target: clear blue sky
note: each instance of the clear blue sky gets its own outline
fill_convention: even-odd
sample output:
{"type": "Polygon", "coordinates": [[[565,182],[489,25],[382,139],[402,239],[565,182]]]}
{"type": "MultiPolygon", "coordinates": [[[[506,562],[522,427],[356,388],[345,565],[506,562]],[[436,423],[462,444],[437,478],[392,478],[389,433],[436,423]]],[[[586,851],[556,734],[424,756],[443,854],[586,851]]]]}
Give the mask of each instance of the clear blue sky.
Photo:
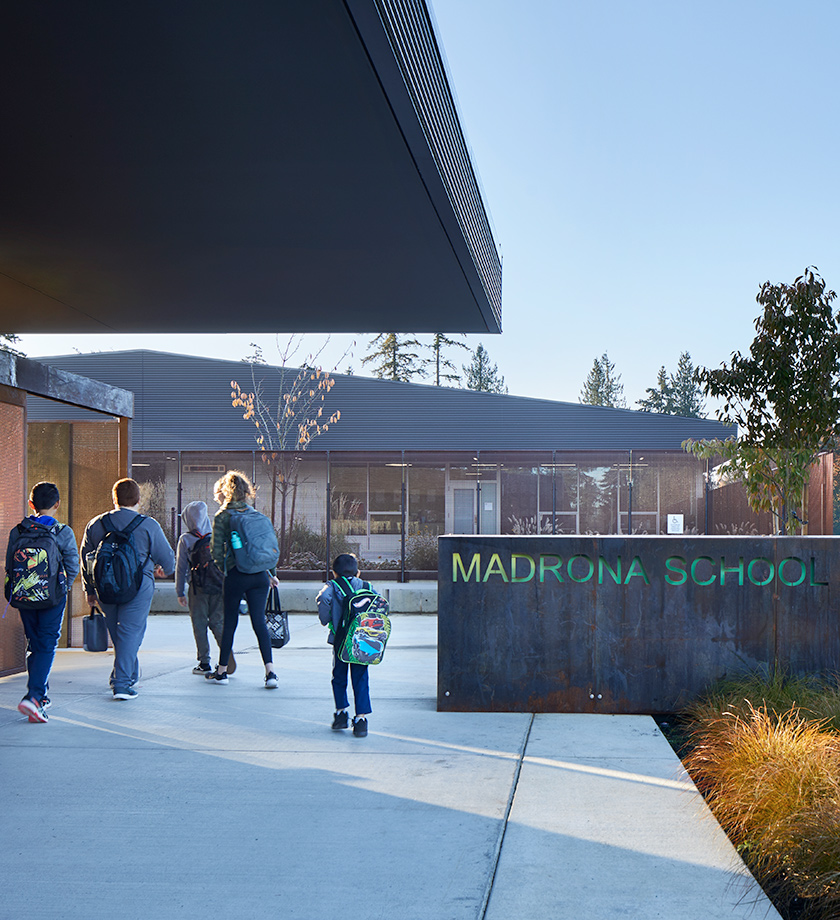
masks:
{"type": "MultiPolygon", "coordinates": [[[[689,351],[695,363],[715,367],[752,341],[760,282],[792,281],[807,265],[816,265],[831,288],[840,289],[838,109],[840,6],[835,0],[707,0],[703,4],[658,0],[429,0],[503,259],[503,336],[468,337],[471,348],[481,339],[514,394],[575,401],[595,357],[606,351],[621,376],[631,406],[654,383],[660,364],[674,371],[680,352],[689,351]]],[[[80,350],[144,347],[239,359],[259,340],[270,362],[276,355],[272,336],[25,336],[22,347],[32,356],[80,350]]],[[[360,339],[350,362],[359,373],[367,339],[360,339]]],[[[346,338],[336,336],[326,357],[337,360],[346,338]]]]}

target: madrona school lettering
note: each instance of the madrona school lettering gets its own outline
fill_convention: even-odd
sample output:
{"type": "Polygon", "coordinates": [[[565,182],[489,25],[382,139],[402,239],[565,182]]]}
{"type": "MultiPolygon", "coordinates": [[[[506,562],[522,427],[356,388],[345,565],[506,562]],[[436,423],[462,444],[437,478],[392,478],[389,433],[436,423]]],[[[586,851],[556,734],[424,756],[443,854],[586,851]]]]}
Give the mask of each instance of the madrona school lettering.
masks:
{"type": "Polygon", "coordinates": [[[554,554],[505,554],[506,562],[499,553],[491,553],[483,562],[481,553],[474,553],[465,562],[460,553],[454,553],[452,559],[452,582],[484,582],[499,580],[508,583],[540,582],[587,583],[627,585],[639,580],[649,586],[652,574],[661,576],[668,585],[677,586],[690,583],[698,586],[748,584],[760,587],[776,582],[791,587],[806,585],[810,587],[824,587],[829,583],[818,579],[815,556],[807,562],[796,556],[785,557],[778,564],[764,557],[747,558],[740,556],[735,564],[723,556],[715,557],[703,555],[690,559],[676,555],[665,558],[663,571],[651,570],[653,563],[645,563],[640,555],[635,555],[629,560],[618,555],[612,563],[601,556],[593,558],[586,554],[576,554],[564,559],[554,554]]]}

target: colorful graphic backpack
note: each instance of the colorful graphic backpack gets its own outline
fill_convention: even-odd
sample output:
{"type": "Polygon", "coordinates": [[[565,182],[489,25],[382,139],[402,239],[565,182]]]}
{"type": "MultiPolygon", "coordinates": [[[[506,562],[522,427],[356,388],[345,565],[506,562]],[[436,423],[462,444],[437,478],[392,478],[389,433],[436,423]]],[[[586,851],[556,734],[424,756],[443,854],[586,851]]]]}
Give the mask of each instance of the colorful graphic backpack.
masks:
{"type": "Polygon", "coordinates": [[[368,582],[364,582],[360,589],[354,590],[349,579],[341,577],[330,582],[342,601],[343,609],[341,621],[336,632],[335,646],[341,661],[372,666],[381,662],[391,630],[388,601],[376,592],[368,582]]]}
{"type": "Polygon", "coordinates": [[[5,585],[5,595],[11,606],[20,609],[46,609],[59,604],[66,594],[66,583],[61,554],[54,535],[66,525],[58,524],[48,526],[27,518],[16,527],[11,538],[10,567],[6,574],[5,585]]]}

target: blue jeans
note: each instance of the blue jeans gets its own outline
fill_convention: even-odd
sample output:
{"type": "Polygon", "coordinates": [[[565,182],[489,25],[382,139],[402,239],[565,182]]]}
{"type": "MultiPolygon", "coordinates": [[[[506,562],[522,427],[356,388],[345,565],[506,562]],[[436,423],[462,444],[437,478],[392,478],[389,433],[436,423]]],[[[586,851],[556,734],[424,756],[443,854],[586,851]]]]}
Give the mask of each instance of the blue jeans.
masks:
{"type": "Polygon", "coordinates": [[[332,686],[336,710],[341,710],[349,707],[349,703],[347,691],[348,669],[350,674],[354,694],[355,712],[358,717],[372,713],[369,691],[369,666],[353,663],[348,663],[341,660],[336,650],[334,649],[332,677],[332,686]]]}
{"type": "Polygon", "coordinates": [[[46,696],[49,677],[60,635],[66,603],[66,596],[61,602],[53,607],[41,610],[19,609],[28,647],[27,665],[28,677],[27,696],[39,701],[46,696]]]}

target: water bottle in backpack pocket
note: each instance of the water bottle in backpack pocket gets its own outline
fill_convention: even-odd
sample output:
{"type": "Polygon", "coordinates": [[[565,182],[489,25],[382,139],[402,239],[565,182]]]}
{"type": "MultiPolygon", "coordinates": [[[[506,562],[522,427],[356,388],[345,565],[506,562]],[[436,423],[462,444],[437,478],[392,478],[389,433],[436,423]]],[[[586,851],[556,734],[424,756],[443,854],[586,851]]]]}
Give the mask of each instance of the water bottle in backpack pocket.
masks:
{"type": "Polygon", "coordinates": [[[271,570],[277,565],[279,558],[279,549],[276,532],[270,519],[249,506],[245,511],[231,511],[229,519],[231,532],[230,543],[234,556],[236,568],[242,573],[251,574],[271,570]]]}

